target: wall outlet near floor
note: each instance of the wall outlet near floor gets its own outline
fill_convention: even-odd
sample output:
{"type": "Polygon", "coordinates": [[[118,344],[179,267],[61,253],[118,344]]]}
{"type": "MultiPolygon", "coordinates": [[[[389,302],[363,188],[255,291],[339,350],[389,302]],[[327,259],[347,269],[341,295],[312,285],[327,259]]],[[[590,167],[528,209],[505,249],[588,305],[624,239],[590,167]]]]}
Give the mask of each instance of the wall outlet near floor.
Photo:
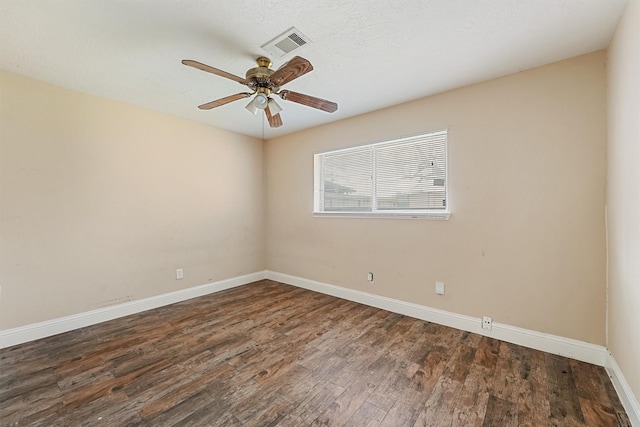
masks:
{"type": "Polygon", "coordinates": [[[367,280],[370,282],[373,282],[374,279],[373,274],[372,272],[368,272],[367,276],[367,280]]]}
{"type": "Polygon", "coordinates": [[[486,330],[491,330],[492,328],[492,319],[491,317],[483,316],[482,321],[482,328],[486,330]]]}
{"type": "Polygon", "coordinates": [[[435,282],[435,293],[440,295],[444,295],[445,291],[445,286],[443,282],[435,282]]]}
{"type": "Polygon", "coordinates": [[[184,272],[182,268],[178,268],[177,270],[176,268],[176,280],[179,280],[184,278],[184,272]]]}

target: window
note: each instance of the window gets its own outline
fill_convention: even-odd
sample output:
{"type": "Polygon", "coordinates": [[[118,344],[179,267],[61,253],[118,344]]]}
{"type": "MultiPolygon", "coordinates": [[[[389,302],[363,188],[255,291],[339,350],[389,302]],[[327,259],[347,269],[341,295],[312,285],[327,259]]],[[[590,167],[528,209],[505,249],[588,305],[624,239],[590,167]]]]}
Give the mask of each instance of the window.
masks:
{"type": "Polygon", "coordinates": [[[314,158],[314,213],[350,216],[391,216],[447,219],[449,214],[447,206],[447,129],[426,134],[351,148],[316,154],[314,158]]]}

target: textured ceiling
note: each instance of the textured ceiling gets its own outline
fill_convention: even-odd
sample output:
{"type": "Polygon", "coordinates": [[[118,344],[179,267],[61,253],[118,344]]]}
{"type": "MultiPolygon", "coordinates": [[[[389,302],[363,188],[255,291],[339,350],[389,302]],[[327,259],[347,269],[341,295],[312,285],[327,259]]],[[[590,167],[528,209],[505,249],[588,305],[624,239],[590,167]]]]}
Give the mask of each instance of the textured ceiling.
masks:
{"type": "MultiPolygon", "coordinates": [[[[88,0],[0,0],[0,68],[78,91],[145,107],[241,133],[266,139],[556,61],[607,47],[627,0],[408,0],[397,2],[374,0],[242,0],[238,1],[208,0],[88,0]],[[287,84],[284,88],[338,102],[338,112],[330,114],[278,99],[284,126],[271,130],[261,116],[255,117],[244,109],[245,99],[206,112],[195,108],[200,104],[247,89],[238,83],[182,65],[181,59],[193,59],[243,77],[258,56],[267,54],[259,47],[294,25],[313,42],[296,53],[312,62],[315,70],[287,84]]],[[[282,59],[272,58],[275,68],[292,57],[293,53],[282,59]]]]}

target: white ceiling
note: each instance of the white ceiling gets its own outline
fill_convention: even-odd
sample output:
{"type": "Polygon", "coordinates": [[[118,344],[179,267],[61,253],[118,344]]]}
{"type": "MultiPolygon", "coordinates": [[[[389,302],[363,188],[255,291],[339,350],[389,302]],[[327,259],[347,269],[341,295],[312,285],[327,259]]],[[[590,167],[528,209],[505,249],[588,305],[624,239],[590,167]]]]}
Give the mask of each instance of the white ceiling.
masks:
{"type": "MultiPolygon", "coordinates": [[[[375,110],[469,84],[542,65],[607,47],[627,0],[333,0],[89,0],[0,0],[0,68],[75,90],[156,110],[237,132],[266,139],[375,110]],[[284,88],[338,102],[338,112],[331,114],[281,100],[283,127],[271,130],[261,116],[255,117],[244,109],[245,99],[208,111],[197,110],[197,105],[247,89],[236,82],[182,65],[181,59],[193,59],[243,77],[258,56],[267,54],[259,47],[294,25],[314,42],[295,53],[311,61],[315,70],[287,84],[284,88]]],[[[292,57],[293,53],[281,60],[273,58],[274,69],[292,57]]]]}

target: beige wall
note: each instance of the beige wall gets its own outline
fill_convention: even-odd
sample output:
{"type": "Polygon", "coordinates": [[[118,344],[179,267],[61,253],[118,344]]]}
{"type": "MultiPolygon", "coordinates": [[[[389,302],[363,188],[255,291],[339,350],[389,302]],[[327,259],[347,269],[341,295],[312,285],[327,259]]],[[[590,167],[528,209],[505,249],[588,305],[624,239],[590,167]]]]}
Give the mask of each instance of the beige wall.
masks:
{"type": "Polygon", "coordinates": [[[271,270],[477,317],[488,314],[497,322],[603,345],[605,341],[605,178],[606,172],[605,53],[601,51],[449,92],[268,141],[264,152],[267,187],[267,266],[271,270]],[[449,127],[449,186],[452,215],[450,221],[334,218],[312,217],[313,153],[449,127]],[[446,296],[437,296],[434,292],[434,281],[445,281],[446,296]],[[376,275],[372,285],[365,280],[368,270],[376,275]]]}
{"type": "Polygon", "coordinates": [[[640,27],[640,0],[631,0],[619,25],[608,53],[608,185],[607,189],[608,225],[608,346],[621,369],[636,397],[640,397],[640,114],[640,39],[638,31],[640,27]]]}
{"type": "Polygon", "coordinates": [[[264,270],[263,153],[262,141],[135,107],[70,91],[5,72],[0,73],[0,330],[28,324],[254,272],[264,270]],[[185,279],[175,281],[177,267],[184,267],[185,279]]]}

